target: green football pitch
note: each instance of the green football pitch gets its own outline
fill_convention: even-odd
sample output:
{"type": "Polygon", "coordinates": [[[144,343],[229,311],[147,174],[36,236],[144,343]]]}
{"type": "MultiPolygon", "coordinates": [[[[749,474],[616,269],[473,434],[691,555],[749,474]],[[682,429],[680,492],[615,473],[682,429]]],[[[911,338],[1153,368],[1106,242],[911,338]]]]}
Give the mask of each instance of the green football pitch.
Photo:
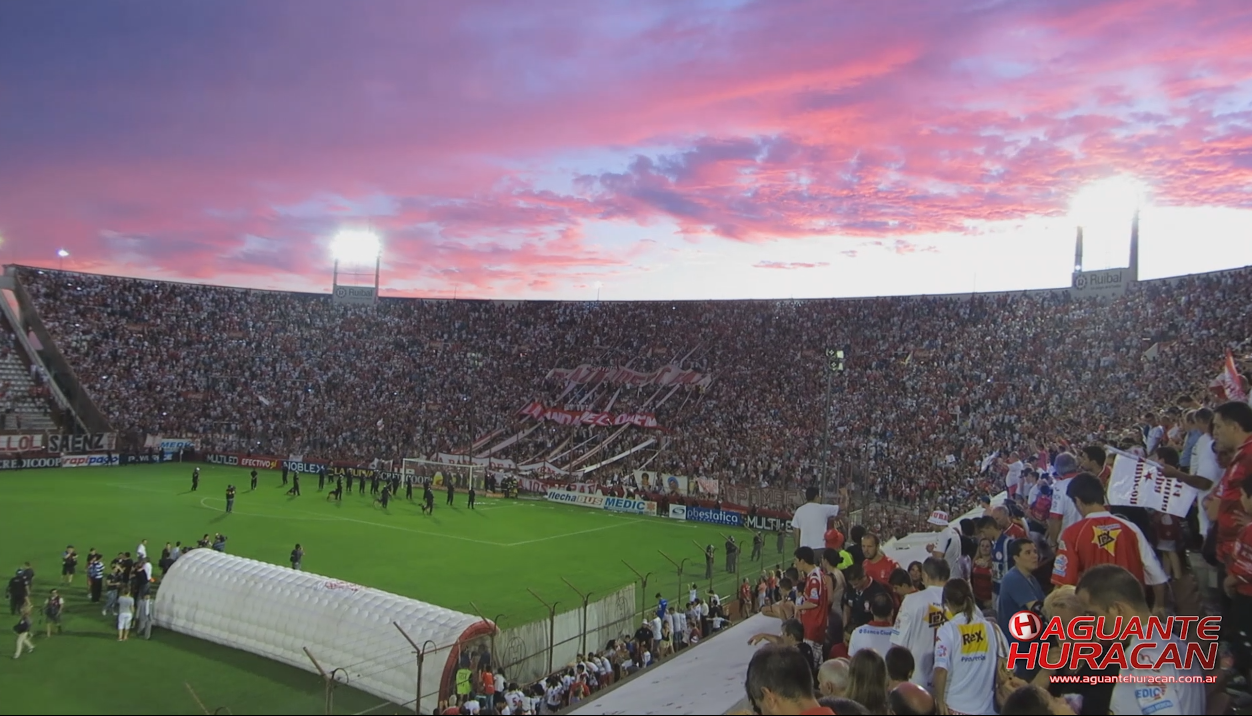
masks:
{"type": "MultiPolygon", "coordinates": [[[[650,576],[646,601],[659,591],[672,601],[680,595],[677,573],[661,552],[686,563],[687,580],[708,588],[697,542],[718,544],[717,592],[732,592],[734,577],[721,572],[721,536],[728,528],[625,515],[540,501],[481,498],[472,512],[459,494],[454,507],[444,506],[445,495],[437,492],[434,516],[421,515],[415,502],[396,500],[385,512],[367,495],[346,495],[341,503],[328,502],[314,479],[302,478],[303,497],[287,497],[278,473],[262,472],[257,491],[249,491],[246,470],[204,465],[198,492],[190,492],[190,464],[0,472],[0,562],[5,582],[23,562],[31,561],[36,572],[32,600],[40,606],[51,588],[60,587],[66,603],[63,634],[46,639],[39,616],[34,617],[36,651],[13,661],[11,633],[0,666],[0,714],[203,714],[192,691],[209,711],[224,707],[236,714],[323,714],[324,682],[313,674],[232,649],[157,629],[151,639],[117,643],[112,621],[86,599],[85,558],[71,587],[60,586],[60,554],[71,543],[82,556],[93,547],[110,559],[147,538],[149,554],[155,561],[166,542],[194,543],[205,533],[223,532],[230,553],[285,566],[294,543],[304,545],[306,571],[381,589],[472,614],[475,606],[504,628],[545,618],[548,610],[527,591],[528,587],[563,612],[582,603],[562,578],[596,598],[638,580],[622,561],[650,576]],[[226,516],[224,494],[228,482],[240,488],[233,513],[226,516]]],[[[335,712],[350,714],[380,706],[379,698],[344,687],[335,691],[335,712]]],[[[771,537],[764,552],[768,566],[781,561],[771,537]]]]}

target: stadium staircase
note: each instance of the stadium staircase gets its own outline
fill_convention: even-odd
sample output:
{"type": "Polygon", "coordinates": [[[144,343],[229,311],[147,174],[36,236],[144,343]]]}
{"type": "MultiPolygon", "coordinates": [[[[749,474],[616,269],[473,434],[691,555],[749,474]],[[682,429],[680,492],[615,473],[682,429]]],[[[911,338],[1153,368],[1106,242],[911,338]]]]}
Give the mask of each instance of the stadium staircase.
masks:
{"type": "Polygon", "coordinates": [[[8,386],[5,395],[0,398],[0,429],[9,432],[20,432],[39,433],[60,430],[52,413],[53,406],[47,398],[32,396],[32,389],[36,387],[29,368],[16,353],[10,352],[0,357],[0,383],[8,386]]]}
{"type": "Polygon", "coordinates": [[[38,432],[55,430],[67,434],[100,434],[113,432],[108,421],[82,387],[76,375],[54,343],[36,310],[29,294],[17,279],[17,268],[8,265],[0,277],[0,331],[10,340],[14,350],[0,361],[0,380],[12,383],[11,393],[16,399],[14,414],[22,415],[21,431],[5,422],[5,432],[38,432]],[[42,371],[48,398],[28,397],[33,384],[31,365],[42,371]]]}

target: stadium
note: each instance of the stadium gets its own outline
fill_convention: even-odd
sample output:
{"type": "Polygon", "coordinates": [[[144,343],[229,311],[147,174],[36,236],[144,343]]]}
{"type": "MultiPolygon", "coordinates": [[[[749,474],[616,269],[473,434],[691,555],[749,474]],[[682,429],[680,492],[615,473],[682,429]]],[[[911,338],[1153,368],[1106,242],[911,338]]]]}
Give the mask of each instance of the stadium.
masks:
{"type": "Polygon", "coordinates": [[[909,11],[750,2],[517,5],[226,1],[202,8],[139,8],[104,0],[76,14],[21,0],[0,6],[0,85],[10,108],[0,119],[0,554],[15,651],[0,670],[0,714],[1069,714],[1252,713],[1252,226],[1247,52],[1252,14],[1225,3],[919,3],[909,11]],[[1116,621],[1115,635],[1073,628],[1116,621]]]}

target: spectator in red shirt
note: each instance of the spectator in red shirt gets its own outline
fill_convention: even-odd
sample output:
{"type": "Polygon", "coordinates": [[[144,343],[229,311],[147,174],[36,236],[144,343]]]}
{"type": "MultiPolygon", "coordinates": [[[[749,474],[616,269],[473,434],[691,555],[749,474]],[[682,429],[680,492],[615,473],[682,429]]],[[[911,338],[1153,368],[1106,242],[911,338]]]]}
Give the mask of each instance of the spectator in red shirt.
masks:
{"type": "Polygon", "coordinates": [[[824,715],[833,715],[834,711],[820,705],[814,697],[814,688],[812,672],[803,655],[795,648],[770,645],[762,648],[754,655],[749,664],[745,684],[748,697],[754,712],[769,716],[781,714],[824,715]]]}
{"type": "Polygon", "coordinates": [[[1252,407],[1245,403],[1231,401],[1214,409],[1213,429],[1214,447],[1219,453],[1227,451],[1233,452],[1233,456],[1228,465],[1215,492],[1219,501],[1217,520],[1217,556],[1222,565],[1220,569],[1223,583],[1239,535],[1252,519],[1242,505],[1242,483],[1252,472],[1252,407]]]}
{"type": "Polygon", "coordinates": [[[795,567],[798,571],[803,585],[800,602],[796,609],[797,615],[804,627],[805,640],[817,649],[821,649],[826,636],[827,615],[829,608],[829,595],[821,572],[816,563],[816,558],[811,547],[800,547],[794,553],[795,567]]]}
{"type": "MultiPolygon", "coordinates": [[[[1237,670],[1245,675],[1252,666],[1252,523],[1244,526],[1234,546],[1223,586],[1226,595],[1233,600],[1232,608],[1226,611],[1233,623],[1232,627],[1236,634],[1234,639],[1230,640],[1237,670]]],[[[1243,511],[1252,515],[1252,475],[1240,482],[1240,500],[1243,511]]]]}
{"type": "Polygon", "coordinates": [[[862,568],[867,576],[885,586],[889,586],[892,572],[899,568],[899,564],[879,549],[879,539],[877,535],[871,532],[864,536],[861,543],[865,558],[862,564],[862,568]]]}
{"type": "Polygon", "coordinates": [[[1168,581],[1154,550],[1140,530],[1132,522],[1111,514],[1105,509],[1105,492],[1098,479],[1090,473],[1080,473],[1068,482],[1068,494],[1083,517],[1062,532],[1053,568],[1052,581],[1054,585],[1077,585],[1083,574],[1092,567],[1101,564],[1115,564],[1127,570],[1141,583],[1152,587],[1155,598],[1154,603],[1157,610],[1163,612],[1165,604],[1165,586],[1168,581]]]}
{"type": "Polygon", "coordinates": [[[824,537],[825,546],[827,549],[842,550],[845,540],[844,536],[840,530],[832,524],[830,528],[825,532],[824,537]]]}

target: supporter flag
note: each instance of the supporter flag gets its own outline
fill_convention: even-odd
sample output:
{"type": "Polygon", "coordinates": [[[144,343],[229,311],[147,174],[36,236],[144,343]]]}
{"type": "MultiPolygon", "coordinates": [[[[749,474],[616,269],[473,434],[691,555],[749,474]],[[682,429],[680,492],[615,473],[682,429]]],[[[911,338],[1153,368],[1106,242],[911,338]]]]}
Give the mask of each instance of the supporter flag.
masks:
{"type": "Polygon", "coordinates": [[[997,450],[984,458],[980,466],[979,474],[985,473],[999,455],[999,451],[997,450]]]}
{"type": "Polygon", "coordinates": [[[1217,396],[1220,401],[1248,401],[1248,395],[1238,371],[1231,351],[1227,348],[1222,371],[1210,385],[1210,390],[1217,396]]]}
{"type": "Polygon", "coordinates": [[[272,401],[263,396],[258,393],[256,396],[261,403],[267,407],[269,407],[272,405],[272,401]]]}
{"type": "Polygon", "coordinates": [[[1112,448],[1107,448],[1117,455],[1107,489],[1108,504],[1148,508],[1184,519],[1197,496],[1196,490],[1178,480],[1164,476],[1158,464],[1112,448]]]}

